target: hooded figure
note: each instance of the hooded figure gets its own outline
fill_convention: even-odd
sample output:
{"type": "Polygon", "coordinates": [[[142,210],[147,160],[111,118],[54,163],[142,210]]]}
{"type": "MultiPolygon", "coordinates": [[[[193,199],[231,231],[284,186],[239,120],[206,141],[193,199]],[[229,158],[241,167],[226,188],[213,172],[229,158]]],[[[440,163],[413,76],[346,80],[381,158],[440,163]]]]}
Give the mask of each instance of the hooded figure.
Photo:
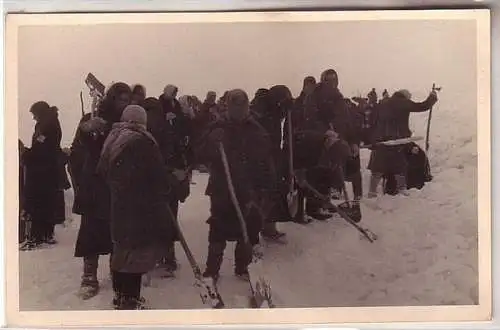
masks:
{"type": "MultiPolygon", "coordinates": [[[[33,249],[44,243],[55,244],[54,236],[54,224],[60,223],[59,210],[61,206],[61,191],[67,188],[67,176],[66,182],[62,182],[63,160],[63,154],[60,145],[62,134],[61,128],[58,118],[58,107],[52,107],[44,101],[38,101],[31,106],[30,110],[36,122],[30,149],[26,148],[23,157],[23,162],[26,167],[25,178],[25,207],[32,220],[32,225],[29,239],[22,249],[33,249]]],[[[62,207],[64,208],[64,201],[62,207]]]]}
{"type": "Polygon", "coordinates": [[[116,309],[140,309],[143,302],[140,295],[142,275],[153,269],[158,261],[164,256],[164,242],[172,240],[173,230],[173,221],[166,202],[168,194],[172,192],[167,179],[167,174],[159,148],[154,138],[147,130],[147,115],[145,110],[137,105],[129,105],[124,110],[120,122],[114,124],[104,144],[97,168],[98,174],[103,177],[110,189],[111,195],[111,211],[110,222],[113,251],[111,266],[116,309]]]}
{"type": "Polygon", "coordinates": [[[274,197],[274,208],[266,222],[262,232],[262,236],[269,239],[276,240],[286,235],[276,229],[276,222],[288,222],[292,220],[288,210],[286,199],[286,195],[288,192],[288,187],[285,180],[288,174],[285,171],[288,160],[285,155],[282,149],[283,139],[283,133],[287,128],[283,126],[287,113],[292,110],[293,104],[293,98],[290,89],[283,85],[277,85],[270,88],[269,91],[261,96],[262,100],[256,103],[256,106],[262,104],[259,114],[255,116],[257,120],[266,131],[270,138],[271,142],[275,172],[277,176],[276,180],[280,185],[280,191],[274,197]]]}
{"type": "Polygon", "coordinates": [[[73,207],[73,213],[81,215],[81,221],[75,248],[75,257],[82,257],[84,266],[79,296],[83,299],[88,299],[96,295],[99,291],[99,283],[97,279],[97,272],[99,256],[112,253],[112,245],[110,233],[110,191],[102,177],[96,173],[96,169],[104,142],[114,123],[120,120],[123,110],[131,102],[131,89],[126,83],[115,83],[109,89],[99,106],[95,118],[88,113],[82,118],[76,132],[71,148],[70,163],[71,171],[75,185],[75,199],[73,207]]]}
{"type": "Polygon", "coordinates": [[[228,115],[226,119],[214,123],[210,128],[205,138],[200,139],[200,144],[196,147],[198,161],[210,168],[210,176],[206,191],[211,203],[211,214],[208,220],[209,226],[209,248],[204,276],[217,279],[227,241],[236,241],[235,258],[235,274],[239,276],[248,276],[248,266],[251,260],[251,252],[243,242],[240,223],[228,189],[228,183],[218,146],[222,142],[228,159],[231,176],[238,202],[244,216],[251,244],[256,245],[259,241],[259,233],[262,228],[263,222],[269,209],[268,203],[276,192],[277,187],[276,176],[272,162],[271,146],[268,134],[250,115],[248,95],[243,91],[238,89],[230,91],[227,95],[228,115]]]}
{"type": "Polygon", "coordinates": [[[144,100],[145,100],[146,96],[146,91],[145,87],[139,84],[137,84],[132,86],[132,98],[131,103],[134,104],[141,105],[144,100]]]}
{"type": "MultiPolygon", "coordinates": [[[[175,178],[177,182],[174,186],[174,193],[169,195],[169,204],[176,218],[178,213],[179,202],[184,202],[190,194],[190,186],[191,172],[193,164],[192,142],[193,138],[193,120],[183,112],[180,103],[176,99],[178,91],[177,87],[173,85],[167,85],[159,99],[163,109],[165,120],[163,130],[162,142],[159,143],[162,155],[170,176],[175,178]]],[[[175,247],[174,242],[166,242],[166,248],[165,257],[161,263],[165,277],[173,276],[173,272],[178,268],[175,253],[175,247]]]]}
{"type": "MultiPolygon", "coordinates": [[[[344,97],[338,88],[339,80],[336,70],[329,69],[324,71],[321,75],[320,83],[316,86],[306,106],[313,111],[316,111],[316,126],[312,129],[322,134],[329,130],[335,131],[338,135],[339,139],[347,143],[350,147],[352,157],[356,158],[359,154],[359,145],[361,136],[355,128],[353,116],[356,114],[349,109],[344,97]]],[[[343,190],[345,178],[343,169],[349,166],[355,165],[359,162],[355,159],[351,164],[346,164],[335,171],[318,171],[319,177],[314,181],[321,182],[321,185],[330,185],[331,189],[338,192],[343,190]]],[[[323,218],[331,216],[318,211],[312,213],[323,218]]]]}
{"type": "Polygon", "coordinates": [[[179,98],[179,102],[181,106],[182,111],[188,118],[192,119],[195,117],[195,113],[193,107],[193,102],[192,97],[188,95],[184,95],[179,98]]]}

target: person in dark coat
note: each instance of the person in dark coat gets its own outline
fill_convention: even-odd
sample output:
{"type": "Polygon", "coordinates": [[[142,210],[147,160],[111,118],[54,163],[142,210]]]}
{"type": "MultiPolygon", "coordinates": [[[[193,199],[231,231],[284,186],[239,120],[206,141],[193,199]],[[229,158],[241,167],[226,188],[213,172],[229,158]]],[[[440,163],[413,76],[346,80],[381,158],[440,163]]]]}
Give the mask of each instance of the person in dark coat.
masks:
{"type": "Polygon", "coordinates": [[[340,167],[343,166],[348,158],[352,156],[350,147],[345,141],[341,140],[335,131],[329,130],[324,133],[311,130],[294,133],[294,158],[295,174],[297,178],[299,189],[298,193],[299,197],[299,206],[298,213],[295,219],[296,223],[307,223],[314,219],[322,221],[330,217],[319,214],[319,210],[324,207],[323,202],[319,200],[309,191],[303,187],[300,182],[305,180],[321,194],[328,196],[331,182],[323,180],[340,167]]]}
{"type": "Polygon", "coordinates": [[[276,192],[277,187],[276,176],[273,165],[271,144],[268,134],[251,116],[249,110],[249,100],[247,95],[244,91],[237,89],[229,92],[227,96],[228,112],[228,119],[214,123],[207,133],[207,137],[200,139],[196,154],[199,162],[207,165],[210,170],[210,176],[206,191],[206,195],[210,196],[210,217],[207,221],[209,225],[209,241],[208,254],[204,276],[217,280],[227,241],[236,241],[235,258],[235,276],[248,277],[248,267],[252,258],[252,253],[244,243],[240,224],[235,207],[231,199],[224,167],[218,147],[219,143],[223,144],[228,160],[230,173],[239,205],[243,213],[251,245],[256,246],[259,242],[259,234],[269,209],[268,202],[276,192]]]}
{"type": "Polygon", "coordinates": [[[60,174],[61,168],[61,159],[62,151],[60,144],[62,137],[61,127],[58,118],[58,108],[51,106],[42,100],[33,104],[30,110],[36,123],[32,141],[31,148],[26,150],[23,156],[23,162],[26,166],[26,182],[25,191],[26,211],[30,214],[32,221],[30,239],[22,249],[32,249],[37,247],[44,243],[54,244],[56,243],[53,237],[54,226],[57,222],[57,213],[59,198],[58,192],[61,190],[61,178],[60,174]]]}
{"type": "Polygon", "coordinates": [[[132,86],[132,95],[131,104],[134,104],[141,105],[144,100],[145,100],[146,96],[146,90],[144,86],[139,84],[137,84],[132,86]]]}
{"type": "MultiPolygon", "coordinates": [[[[179,182],[176,189],[176,193],[169,195],[169,205],[177,219],[178,214],[179,202],[183,203],[186,200],[190,193],[191,170],[194,163],[192,146],[193,134],[193,122],[183,111],[177,99],[178,88],[173,85],[167,85],[159,99],[162,106],[165,118],[163,136],[162,138],[164,142],[160,142],[161,150],[166,165],[170,174],[176,177],[179,182]]],[[[160,265],[163,268],[165,277],[173,276],[173,272],[177,270],[178,266],[175,255],[175,242],[179,239],[177,238],[171,242],[166,242],[166,251],[165,256],[160,265]]]]}
{"type": "Polygon", "coordinates": [[[27,233],[27,221],[28,223],[27,214],[25,208],[25,167],[23,158],[26,148],[23,142],[19,138],[18,141],[19,163],[19,225],[18,229],[19,239],[19,243],[22,243],[29,238],[29,233],[27,233]]]}
{"type": "MultiPolygon", "coordinates": [[[[374,135],[372,141],[374,143],[390,140],[408,138],[413,135],[409,128],[409,117],[411,112],[423,112],[429,110],[437,101],[437,94],[433,90],[425,101],[418,103],[412,101],[410,93],[406,90],[401,90],[393,94],[390,99],[381,104],[376,113],[374,135]]],[[[395,146],[378,146],[373,148],[371,154],[368,168],[372,173],[370,181],[369,193],[368,197],[372,198],[377,196],[377,188],[384,174],[395,176],[398,193],[407,194],[406,174],[408,167],[405,151],[406,145],[399,145],[395,146]]]]}
{"type": "MultiPolygon", "coordinates": [[[[314,129],[317,132],[323,134],[329,130],[333,130],[338,134],[340,139],[346,142],[350,146],[352,155],[355,159],[359,154],[359,137],[355,129],[352,118],[352,113],[349,109],[344,97],[338,88],[339,82],[338,76],[336,71],[332,69],[327,69],[321,75],[320,82],[315,88],[310,98],[307,107],[316,112],[316,117],[314,129]]],[[[331,190],[335,191],[338,196],[343,189],[345,177],[338,167],[335,171],[327,171],[323,170],[319,171],[317,181],[324,185],[329,185],[331,190]]],[[[318,201],[317,206],[318,210],[311,213],[319,219],[329,218],[332,214],[324,214],[324,209],[320,207],[323,203],[318,201]]]]}
{"type": "Polygon", "coordinates": [[[112,247],[110,229],[110,192],[104,180],[96,172],[96,168],[104,142],[111,129],[113,124],[119,121],[123,110],[131,102],[131,90],[127,84],[120,82],[112,85],[99,105],[94,117],[90,112],[82,118],[76,132],[71,148],[70,163],[71,171],[75,185],[75,199],[73,207],[73,213],[81,215],[81,222],[76,243],[74,257],[83,258],[83,272],[79,296],[83,299],[88,299],[98,294],[99,290],[99,283],[97,279],[97,270],[100,255],[106,255],[112,253],[112,247]]]}
{"type": "Polygon", "coordinates": [[[142,275],[152,270],[164,254],[164,241],[171,241],[174,230],[173,219],[166,200],[172,191],[169,185],[163,159],[159,147],[154,138],[147,130],[147,118],[146,111],[138,105],[129,105],[124,109],[120,123],[115,123],[105,142],[96,171],[104,178],[111,191],[111,214],[110,218],[113,253],[111,264],[115,305],[116,309],[142,309],[143,300],[140,296],[142,275]]]}
{"type": "Polygon", "coordinates": [[[288,222],[292,220],[288,207],[286,198],[289,188],[286,180],[288,176],[286,172],[288,159],[286,156],[282,147],[283,143],[283,126],[286,115],[293,108],[294,102],[291,92],[288,87],[281,85],[277,85],[270,88],[266,93],[259,97],[263,99],[255,101],[253,115],[256,120],[266,131],[270,137],[275,171],[280,188],[273,201],[273,209],[265,223],[262,233],[262,237],[273,240],[278,240],[286,234],[277,229],[276,222],[288,222]]]}
{"type": "Polygon", "coordinates": [[[216,103],[216,98],[217,96],[215,92],[211,91],[208,92],[205,100],[202,104],[199,112],[196,117],[194,121],[193,132],[194,136],[193,137],[194,140],[198,139],[208,127],[211,123],[219,119],[220,115],[219,113],[218,106],[216,103]]]}

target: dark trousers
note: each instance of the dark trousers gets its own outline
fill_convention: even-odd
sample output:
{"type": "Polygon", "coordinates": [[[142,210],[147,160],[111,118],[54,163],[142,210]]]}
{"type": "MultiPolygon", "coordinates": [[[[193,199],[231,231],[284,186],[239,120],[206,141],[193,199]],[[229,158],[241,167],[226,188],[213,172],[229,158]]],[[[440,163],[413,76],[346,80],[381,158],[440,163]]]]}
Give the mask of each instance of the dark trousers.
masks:
{"type": "MultiPolygon", "coordinates": [[[[329,191],[332,185],[332,172],[326,169],[313,168],[307,171],[306,179],[310,185],[314,188],[321,194],[327,196],[329,195],[329,191]]],[[[324,202],[317,198],[311,193],[303,191],[299,192],[306,201],[305,212],[310,215],[318,212],[324,206],[324,202]]]]}
{"type": "Polygon", "coordinates": [[[361,198],[363,193],[362,180],[362,176],[361,172],[357,172],[359,173],[354,174],[351,179],[352,186],[354,197],[354,199],[359,199],[361,198]]]}
{"type": "Polygon", "coordinates": [[[137,273],[125,273],[112,271],[112,280],[113,290],[117,296],[124,298],[134,299],[139,300],[141,295],[141,280],[143,274],[137,273]]]}
{"type": "MultiPolygon", "coordinates": [[[[222,264],[224,252],[227,245],[226,240],[221,242],[209,242],[207,262],[206,263],[206,271],[209,275],[213,276],[218,274],[220,270],[222,264]]],[[[243,273],[247,271],[247,267],[251,262],[251,255],[242,241],[237,241],[234,253],[235,265],[235,273],[243,273]]]]}

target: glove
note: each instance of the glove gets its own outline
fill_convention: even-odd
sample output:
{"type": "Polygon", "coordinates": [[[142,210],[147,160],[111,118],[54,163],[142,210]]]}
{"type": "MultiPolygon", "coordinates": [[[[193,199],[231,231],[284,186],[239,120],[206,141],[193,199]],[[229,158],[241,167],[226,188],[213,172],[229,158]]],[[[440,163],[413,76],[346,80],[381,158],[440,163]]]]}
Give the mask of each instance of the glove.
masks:
{"type": "Polygon", "coordinates": [[[437,91],[433,91],[429,94],[428,99],[428,100],[434,104],[438,101],[437,91]]]}
{"type": "Polygon", "coordinates": [[[212,141],[216,143],[222,142],[224,138],[224,130],[221,128],[215,128],[209,135],[209,139],[212,141]]]}

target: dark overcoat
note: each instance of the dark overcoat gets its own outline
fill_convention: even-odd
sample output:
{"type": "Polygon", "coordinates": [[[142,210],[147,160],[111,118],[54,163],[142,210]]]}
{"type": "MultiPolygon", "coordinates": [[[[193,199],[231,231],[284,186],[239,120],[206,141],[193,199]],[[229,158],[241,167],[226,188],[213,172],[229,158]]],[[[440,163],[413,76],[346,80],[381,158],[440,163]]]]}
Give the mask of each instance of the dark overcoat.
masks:
{"type": "MultiPolygon", "coordinates": [[[[244,215],[250,239],[253,244],[258,243],[258,234],[262,228],[265,217],[258,210],[266,210],[265,201],[272,200],[272,196],[277,193],[277,182],[273,163],[270,140],[265,130],[252,118],[241,123],[237,123],[227,120],[214,123],[208,133],[219,127],[224,131],[223,143],[228,160],[233,184],[240,207],[244,215]]],[[[197,155],[199,162],[209,167],[210,171],[210,176],[206,191],[206,195],[210,196],[211,204],[211,215],[207,222],[210,224],[209,241],[214,242],[238,240],[242,238],[241,228],[234,205],[230,197],[227,180],[218,144],[208,136],[203,138],[197,148],[197,155]]]]}
{"type": "Polygon", "coordinates": [[[58,192],[61,187],[61,178],[60,174],[61,168],[60,158],[62,153],[60,146],[62,135],[60,124],[58,119],[55,117],[43,122],[38,122],[35,126],[35,131],[33,135],[31,148],[27,149],[23,157],[23,162],[26,166],[26,170],[25,174],[26,178],[25,192],[25,209],[31,215],[34,222],[37,221],[54,224],[58,223],[57,212],[59,199],[58,192]]]}
{"type": "Polygon", "coordinates": [[[110,188],[111,228],[111,234],[113,245],[112,269],[116,271],[135,273],[144,273],[152,269],[164,254],[164,243],[172,240],[174,230],[173,219],[169,211],[167,202],[171,188],[168,183],[167,174],[160,151],[156,143],[145,136],[136,134],[136,137],[132,139],[106,169],[101,172],[110,188]]]}
{"type": "MultiPolygon", "coordinates": [[[[374,117],[375,125],[372,139],[372,143],[375,143],[384,141],[411,137],[412,133],[409,128],[409,117],[411,112],[423,112],[429,110],[436,101],[436,99],[430,96],[423,102],[418,103],[410,100],[400,93],[395,93],[391,98],[379,105],[374,117]]],[[[407,169],[407,161],[405,153],[405,145],[401,146],[379,146],[374,148],[371,154],[368,169],[374,172],[386,174],[405,174],[407,169]]]]}
{"type": "Polygon", "coordinates": [[[70,165],[74,183],[75,198],[73,208],[73,213],[81,215],[81,221],[75,248],[75,257],[79,257],[108,254],[112,252],[112,246],[110,232],[110,192],[103,178],[98,175],[96,171],[96,167],[99,160],[102,147],[114,121],[109,117],[105,129],[102,134],[95,135],[91,133],[84,132],[80,126],[91,118],[90,114],[86,114],[81,120],[76,132],[71,148],[70,165]]]}

